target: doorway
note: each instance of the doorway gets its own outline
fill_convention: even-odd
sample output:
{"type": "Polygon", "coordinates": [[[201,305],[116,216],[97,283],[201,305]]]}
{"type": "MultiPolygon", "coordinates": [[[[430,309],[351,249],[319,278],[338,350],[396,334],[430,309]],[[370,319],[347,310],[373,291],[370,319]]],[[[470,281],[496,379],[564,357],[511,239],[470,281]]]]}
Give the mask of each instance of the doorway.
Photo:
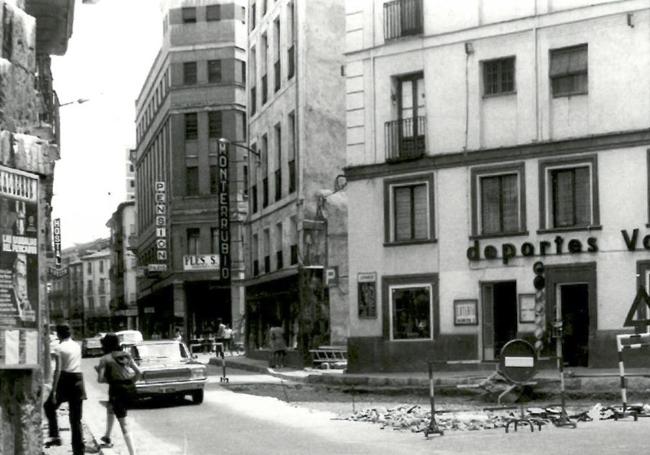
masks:
{"type": "Polygon", "coordinates": [[[486,283],[482,284],[483,330],[483,356],[484,360],[497,360],[502,347],[509,341],[517,337],[518,324],[517,311],[517,294],[516,281],[506,281],[502,282],[486,283]]]}
{"type": "Polygon", "coordinates": [[[561,284],[559,287],[559,315],[563,323],[563,340],[562,347],[565,364],[569,366],[588,366],[589,317],[589,287],[587,283],[579,283],[577,284],[561,284]]]}

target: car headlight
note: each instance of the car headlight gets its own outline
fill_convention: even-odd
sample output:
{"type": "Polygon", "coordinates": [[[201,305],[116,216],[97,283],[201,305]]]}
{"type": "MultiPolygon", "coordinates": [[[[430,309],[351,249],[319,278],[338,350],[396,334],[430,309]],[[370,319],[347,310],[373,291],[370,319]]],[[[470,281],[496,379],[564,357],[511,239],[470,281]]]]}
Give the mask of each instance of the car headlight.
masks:
{"type": "Polygon", "coordinates": [[[191,379],[205,379],[206,377],[206,369],[207,368],[204,367],[200,368],[193,368],[191,371],[191,379]]]}

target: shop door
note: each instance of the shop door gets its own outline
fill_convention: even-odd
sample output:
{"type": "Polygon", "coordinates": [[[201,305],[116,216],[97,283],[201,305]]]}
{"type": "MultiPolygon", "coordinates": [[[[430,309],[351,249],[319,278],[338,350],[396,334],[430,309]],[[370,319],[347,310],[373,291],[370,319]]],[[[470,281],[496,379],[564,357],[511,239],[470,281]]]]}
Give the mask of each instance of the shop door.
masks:
{"type": "Polygon", "coordinates": [[[589,317],[589,287],[587,283],[581,283],[579,284],[564,284],[560,285],[559,296],[559,302],[560,316],[563,323],[563,340],[562,347],[565,364],[572,366],[588,366],[589,317]]]}
{"type": "Polygon", "coordinates": [[[516,283],[515,281],[501,282],[482,284],[483,344],[483,360],[497,360],[503,346],[509,341],[516,338],[517,334],[517,306],[516,283]]]}

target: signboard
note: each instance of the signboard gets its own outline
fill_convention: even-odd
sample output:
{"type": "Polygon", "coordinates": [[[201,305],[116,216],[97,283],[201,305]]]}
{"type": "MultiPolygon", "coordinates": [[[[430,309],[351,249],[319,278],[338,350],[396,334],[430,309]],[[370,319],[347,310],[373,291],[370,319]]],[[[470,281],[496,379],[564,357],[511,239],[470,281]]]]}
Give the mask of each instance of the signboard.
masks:
{"type": "Polygon", "coordinates": [[[164,263],[165,269],[160,271],[167,271],[166,264],[168,258],[167,249],[167,238],[166,234],[167,216],[166,191],[166,183],[163,181],[155,181],[155,193],[154,198],[155,204],[154,211],[155,209],[156,255],[156,260],[160,263],[164,263]]]}
{"type": "Polygon", "coordinates": [[[535,294],[519,294],[519,298],[518,302],[519,308],[519,323],[535,323],[536,307],[535,294]]]}
{"type": "Polygon", "coordinates": [[[61,248],[61,225],[60,218],[58,218],[53,221],[53,244],[54,250],[55,264],[58,268],[61,264],[62,259],[61,248]]]}
{"type": "Polygon", "coordinates": [[[154,263],[152,264],[148,264],[146,270],[146,271],[151,273],[160,272],[166,272],[167,270],[167,264],[158,264],[154,263]]]}
{"type": "Polygon", "coordinates": [[[505,344],[500,353],[500,366],[499,371],[509,380],[514,383],[524,383],[531,380],[536,373],[537,359],[535,351],[532,345],[526,341],[521,339],[514,339],[505,344]]]}
{"type": "Polygon", "coordinates": [[[466,300],[454,300],[453,304],[454,308],[454,325],[458,326],[467,325],[478,325],[477,300],[473,299],[468,299],[466,300]]]}
{"type": "Polygon", "coordinates": [[[231,277],[230,270],[230,215],[229,192],[229,145],[220,141],[218,155],[218,191],[217,193],[219,205],[218,219],[219,221],[219,244],[220,266],[220,279],[229,283],[231,277]]]}
{"type": "Polygon", "coordinates": [[[646,327],[650,326],[650,318],[638,316],[642,314],[648,314],[641,311],[645,308],[650,309],[650,297],[644,287],[640,286],[629,310],[624,323],[623,327],[635,327],[638,331],[646,327]]]}
{"type": "Polygon", "coordinates": [[[16,366],[37,365],[38,335],[36,316],[39,302],[38,237],[38,176],[24,172],[0,166],[0,368],[16,366]]]}
{"type": "Polygon", "coordinates": [[[376,291],[376,272],[370,273],[360,273],[357,275],[358,289],[358,314],[359,318],[377,318],[376,291]]]}
{"type": "Polygon", "coordinates": [[[220,260],[220,256],[215,254],[213,255],[183,255],[183,271],[198,271],[219,270],[220,260]]]}

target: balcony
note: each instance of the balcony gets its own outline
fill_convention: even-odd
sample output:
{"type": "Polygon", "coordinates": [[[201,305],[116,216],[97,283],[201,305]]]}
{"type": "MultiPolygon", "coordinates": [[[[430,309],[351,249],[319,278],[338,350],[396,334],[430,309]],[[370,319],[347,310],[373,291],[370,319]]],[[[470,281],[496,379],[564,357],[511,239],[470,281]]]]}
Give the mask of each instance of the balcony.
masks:
{"type": "Polygon", "coordinates": [[[274,64],[274,91],[276,92],[280,89],[281,85],[281,69],[280,60],[278,57],[278,59],[274,64]]]}
{"type": "Polygon", "coordinates": [[[268,75],[264,74],[261,79],[262,85],[262,99],[261,101],[263,106],[267,101],[268,97],[268,83],[267,76],[268,75]]]}
{"type": "Polygon", "coordinates": [[[411,35],[417,35],[423,33],[423,23],[422,19],[423,15],[422,4],[422,0],[394,0],[384,4],[384,34],[385,40],[390,40],[411,35]]]}
{"type": "Polygon", "coordinates": [[[287,53],[288,62],[287,71],[287,79],[289,80],[294,76],[295,72],[295,46],[293,45],[288,48],[287,53]]]}
{"type": "Polygon", "coordinates": [[[415,159],[422,157],[425,152],[426,143],[425,139],[426,123],[426,117],[420,116],[418,117],[385,122],[385,135],[386,161],[391,162],[401,161],[415,159]]]}
{"type": "Polygon", "coordinates": [[[256,87],[252,87],[250,90],[250,97],[249,101],[250,105],[250,114],[251,116],[255,114],[256,112],[256,87]]]}
{"type": "Polygon", "coordinates": [[[275,172],[275,200],[276,202],[280,200],[282,196],[282,180],[281,169],[277,169],[275,172]]]}

